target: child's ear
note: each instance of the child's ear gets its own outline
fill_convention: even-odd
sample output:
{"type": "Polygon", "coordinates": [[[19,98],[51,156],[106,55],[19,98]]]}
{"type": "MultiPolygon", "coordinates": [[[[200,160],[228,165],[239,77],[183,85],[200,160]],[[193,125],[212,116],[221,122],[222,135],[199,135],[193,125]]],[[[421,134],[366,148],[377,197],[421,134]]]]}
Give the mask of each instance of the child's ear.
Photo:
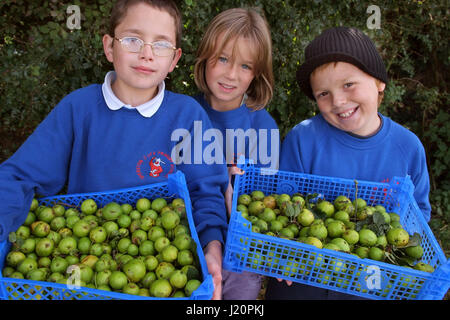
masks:
{"type": "Polygon", "coordinates": [[[378,92],[380,93],[384,92],[386,85],[384,82],[378,81],[377,80],[377,84],[378,92]]]}
{"type": "Polygon", "coordinates": [[[113,44],[114,38],[107,34],[105,34],[102,39],[104,52],[106,57],[108,61],[112,63],[113,61],[113,44]]]}
{"type": "Polygon", "coordinates": [[[177,48],[175,51],[174,56],[169,69],[169,73],[173,71],[182,55],[182,50],[181,48],[177,48]]]}

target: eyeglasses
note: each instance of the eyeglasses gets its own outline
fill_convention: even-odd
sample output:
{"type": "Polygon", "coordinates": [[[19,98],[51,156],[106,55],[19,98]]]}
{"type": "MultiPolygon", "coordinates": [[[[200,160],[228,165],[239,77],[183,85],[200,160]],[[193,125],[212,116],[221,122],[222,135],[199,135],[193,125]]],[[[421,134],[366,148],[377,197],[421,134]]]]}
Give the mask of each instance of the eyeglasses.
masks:
{"type": "Polygon", "coordinates": [[[150,45],[152,49],[154,55],[163,57],[166,56],[170,56],[176,48],[170,42],[166,41],[159,41],[146,43],[142,40],[136,37],[125,37],[121,39],[114,37],[114,39],[119,41],[124,49],[130,52],[139,53],[143,49],[144,45],[150,45]]]}

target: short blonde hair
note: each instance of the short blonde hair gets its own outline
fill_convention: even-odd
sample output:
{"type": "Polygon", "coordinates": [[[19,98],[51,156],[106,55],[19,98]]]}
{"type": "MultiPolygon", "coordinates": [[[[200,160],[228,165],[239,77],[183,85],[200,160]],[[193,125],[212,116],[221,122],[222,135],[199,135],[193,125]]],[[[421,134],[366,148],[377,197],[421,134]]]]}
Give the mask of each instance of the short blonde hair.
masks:
{"type": "MultiPolygon", "coordinates": [[[[311,72],[310,77],[310,78],[317,72],[327,68],[329,65],[333,64],[334,67],[336,67],[337,63],[341,61],[333,61],[321,65],[316,68],[311,72]]],[[[378,105],[376,106],[380,107],[381,104],[384,97],[384,90],[380,91],[378,91],[378,105]]],[[[380,87],[381,83],[384,83],[382,81],[378,79],[373,77],[374,76],[368,75],[371,76],[373,78],[378,89],[380,87]]]]}
{"type": "Polygon", "coordinates": [[[255,76],[246,93],[248,97],[246,102],[247,106],[255,110],[264,109],[272,99],[273,93],[274,79],[272,65],[272,42],[269,27],[265,18],[254,8],[233,8],[224,11],[217,15],[210,23],[201,41],[197,51],[197,56],[194,68],[194,79],[197,86],[206,96],[211,94],[206,82],[205,75],[206,66],[209,59],[213,59],[217,60],[223,49],[229,41],[242,37],[253,42],[255,47],[254,54],[255,59],[253,69],[255,76]],[[223,34],[223,39],[222,43],[218,44],[216,39],[223,34]]]}

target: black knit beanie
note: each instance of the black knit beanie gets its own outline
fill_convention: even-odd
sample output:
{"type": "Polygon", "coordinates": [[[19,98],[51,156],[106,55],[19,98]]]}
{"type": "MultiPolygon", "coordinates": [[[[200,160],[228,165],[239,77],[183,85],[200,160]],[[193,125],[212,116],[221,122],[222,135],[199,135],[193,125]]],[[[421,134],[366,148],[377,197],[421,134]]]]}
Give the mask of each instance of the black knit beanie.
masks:
{"type": "Polygon", "coordinates": [[[298,83],[301,89],[310,99],[315,100],[310,84],[310,75],[319,66],[327,63],[340,61],[352,64],[368,74],[387,84],[388,80],[386,69],[383,61],[371,39],[361,31],[355,28],[341,27],[336,27],[326,30],[317,37],[306,47],[305,54],[305,61],[299,68],[296,74],[298,83]]]}

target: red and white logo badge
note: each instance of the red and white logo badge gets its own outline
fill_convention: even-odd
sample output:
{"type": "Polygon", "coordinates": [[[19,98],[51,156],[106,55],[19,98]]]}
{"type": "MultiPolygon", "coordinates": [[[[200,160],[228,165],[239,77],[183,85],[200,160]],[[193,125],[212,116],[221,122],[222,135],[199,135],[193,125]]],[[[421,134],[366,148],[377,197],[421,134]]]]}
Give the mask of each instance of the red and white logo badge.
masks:
{"type": "Polygon", "coordinates": [[[154,178],[163,177],[167,178],[168,174],[174,173],[175,166],[170,156],[163,152],[158,151],[156,152],[151,152],[148,154],[143,156],[138,162],[136,166],[136,172],[140,179],[144,179],[147,177],[154,178]]]}

